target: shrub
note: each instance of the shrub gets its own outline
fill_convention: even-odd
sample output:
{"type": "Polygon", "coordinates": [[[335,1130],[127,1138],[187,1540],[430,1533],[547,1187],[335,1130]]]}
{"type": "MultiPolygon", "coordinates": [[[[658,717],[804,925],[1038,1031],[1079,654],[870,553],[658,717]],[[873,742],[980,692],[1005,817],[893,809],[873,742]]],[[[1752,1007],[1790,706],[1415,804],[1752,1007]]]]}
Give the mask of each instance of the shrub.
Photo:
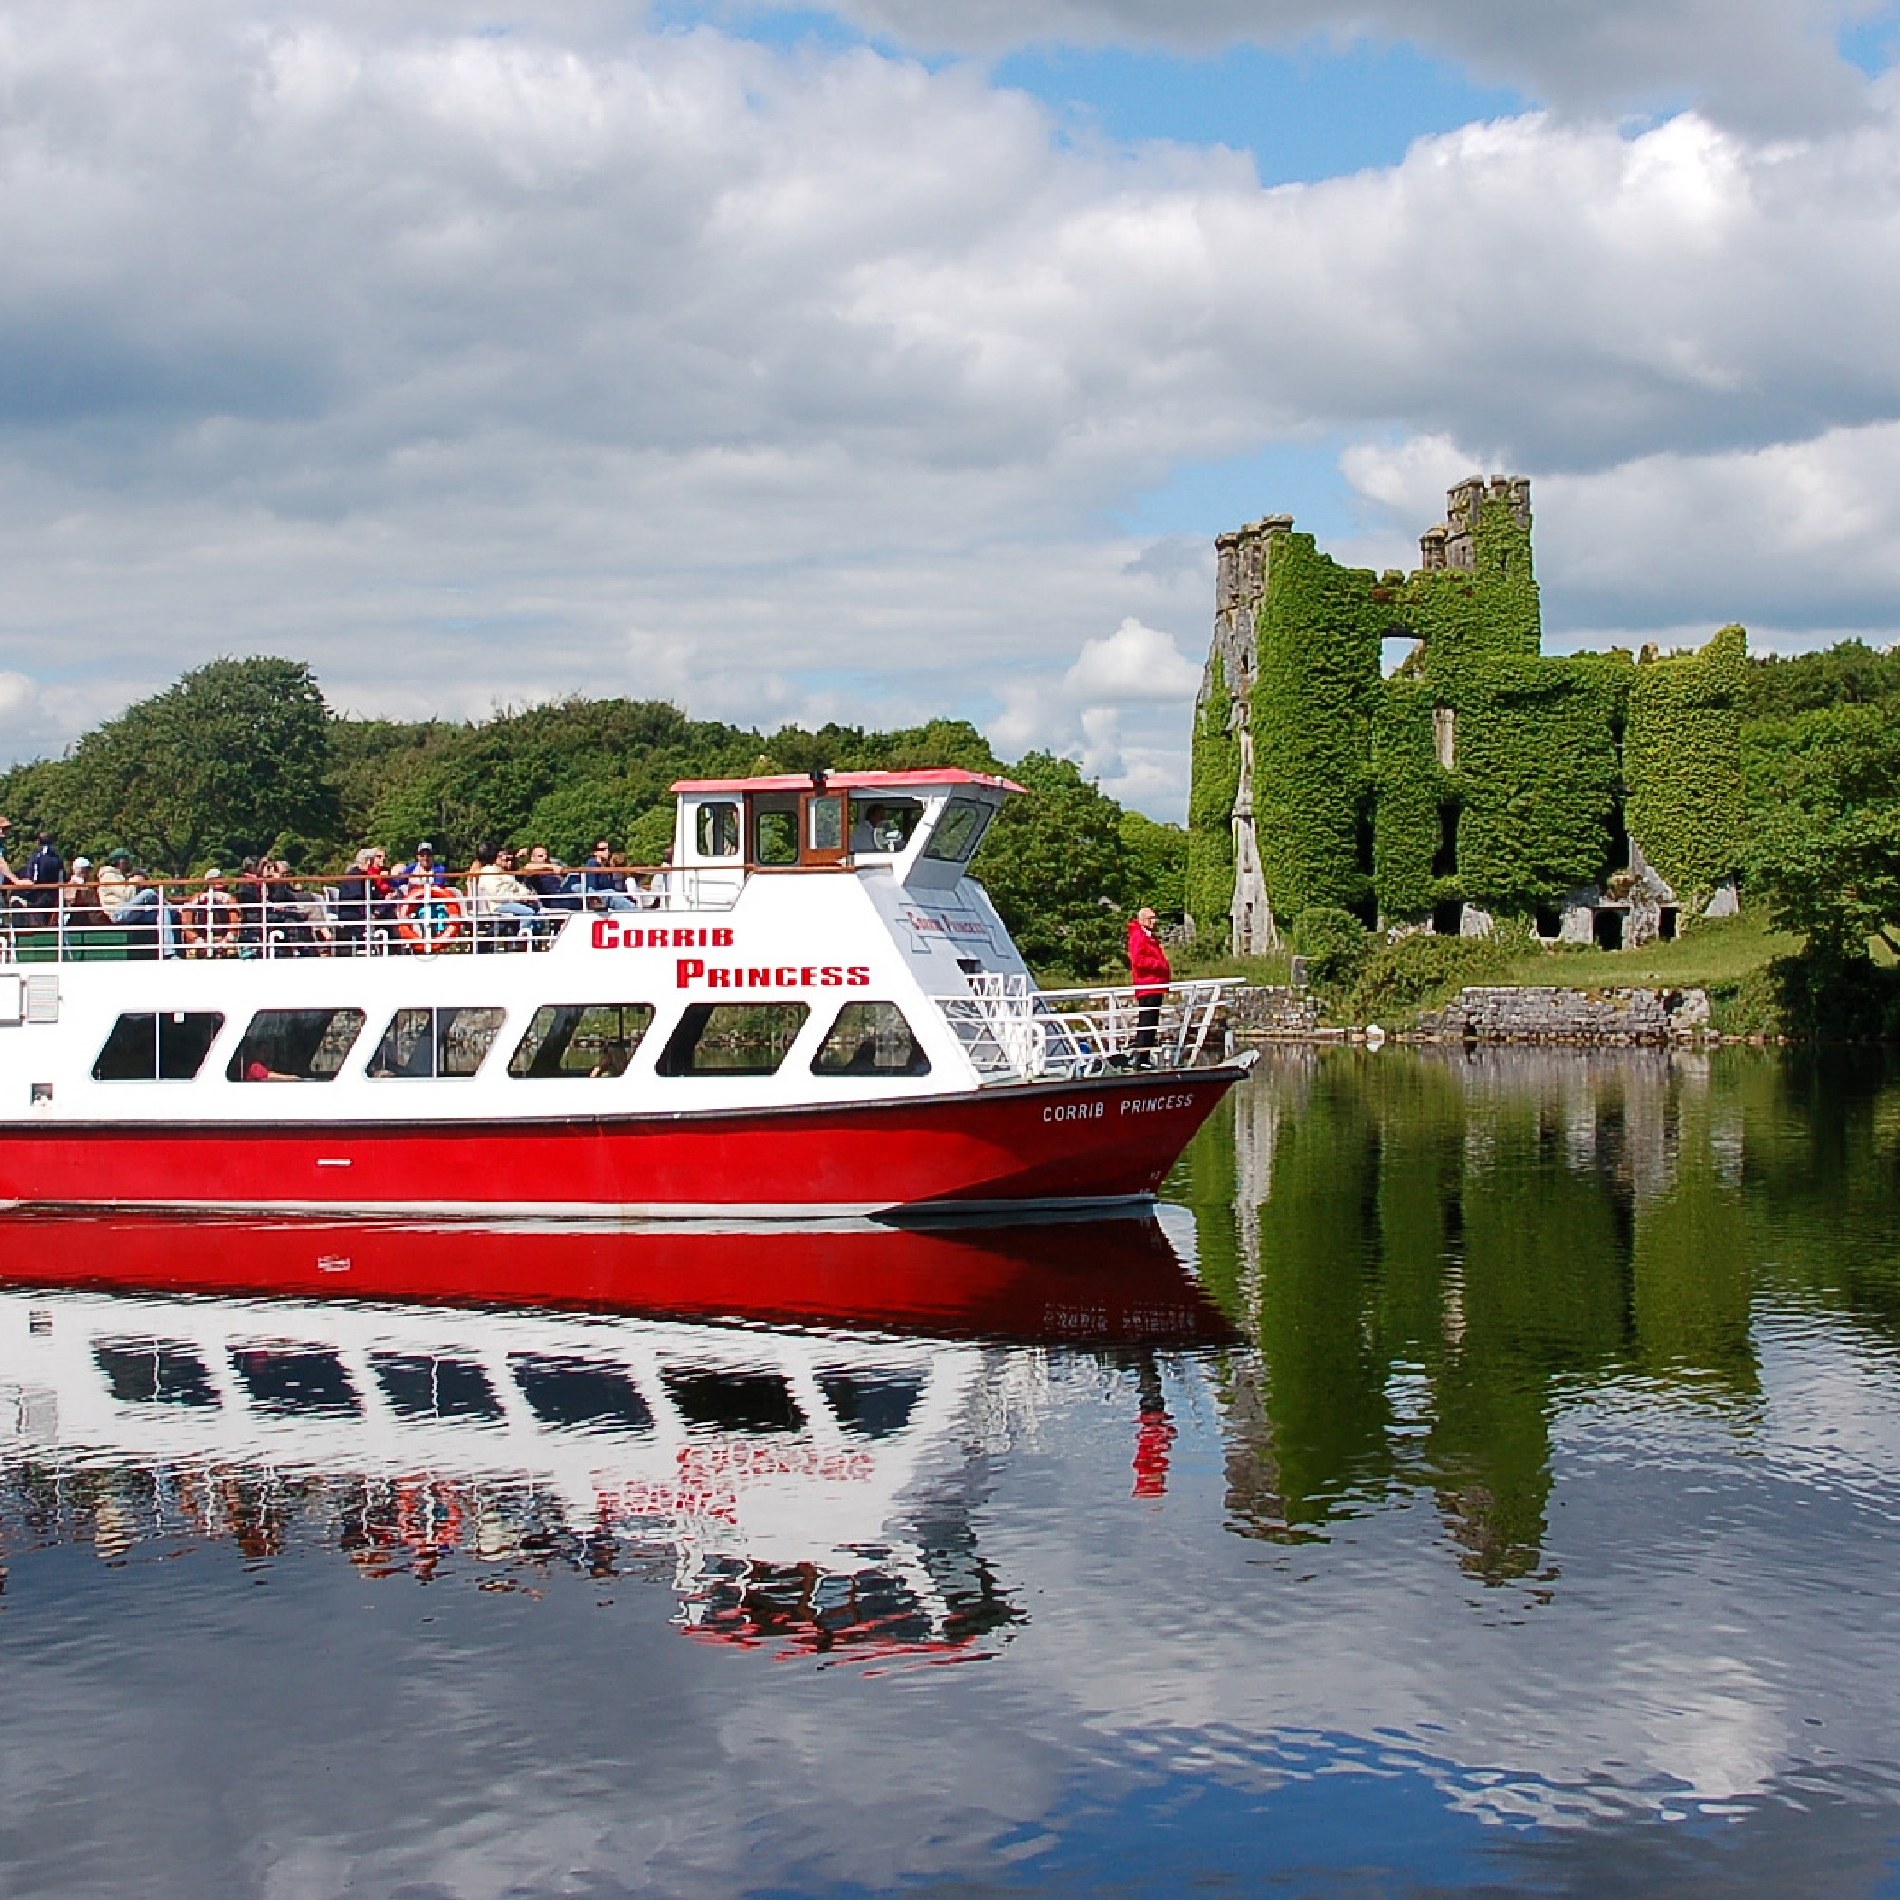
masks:
{"type": "Polygon", "coordinates": [[[1329,998],[1342,996],[1352,988],[1372,948],[1372,935],[1360,920],[1345,910],[1328,906],[1309,906],[1294,922],[1291,938],[1294,954],[1306,960],[1307,976],[1311,986],[1329,998]]]}
{"type": "Polygon", "coordinates": [[[1368,1023],[1408,1014],[1443,1001],[1463,987],[1497,978],[1519,947],[1502,938],[1467,938],[1415,933],[1378,946],[1366,960],[1348,1001],[1352,1020],[1368,1023]]]}

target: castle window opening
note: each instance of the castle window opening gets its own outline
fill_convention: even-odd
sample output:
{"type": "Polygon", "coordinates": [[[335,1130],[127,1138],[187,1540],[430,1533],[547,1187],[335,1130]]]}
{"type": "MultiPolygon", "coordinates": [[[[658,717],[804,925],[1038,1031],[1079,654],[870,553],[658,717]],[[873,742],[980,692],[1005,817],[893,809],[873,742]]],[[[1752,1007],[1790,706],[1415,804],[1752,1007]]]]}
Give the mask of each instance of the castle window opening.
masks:
{"type": "Polygon", "coordinates": [[[1451,899],[1435,905],[1432,912],[1432,931],[1441,936],[1456,936],[1460,934],[1463,906],[1463,899],[1451,899]]]}
{"type": "Polygon", "coordinates": [[[1595,910],[1593,917],[1593,937],[1597,947],[1610,951],[1620,951],[1624,946],[1625,912],[1617,908],[1602,907],[1595,910]]]}
{"type": "Polygon", "coordinates": [[[1456,877],[1458,867],[1458,839],[1459,805],[1454,799],[1440,803],[1438,834],[1432,866],[1432,875],[1436,878],[1456,877]]]}
{"type": "Polygon", "coordinates": [[[1658,938],[1662,941],[1672,941],[1677,938],[1679,930],[1679,908],[1674,906],[1662,906],[1659,911],[1658,938]]]}
{"type": "Polygon", "coordinates": [[[1534,927],[1536,935],[1545,939],[1555,939],[1561,934],[1561,916],[1554,907],[1547,905],[1537,905],[1534,912],[1534,927]]]}
{"type": "Polygon", "coordinates": [[[1390,633],[1381,638],[1381,672],[1384,677],[1390,677],[1397,673],[1413,655],[1421,650],[1422,642],[1414,635],[1407,633],[1390,633]]]}

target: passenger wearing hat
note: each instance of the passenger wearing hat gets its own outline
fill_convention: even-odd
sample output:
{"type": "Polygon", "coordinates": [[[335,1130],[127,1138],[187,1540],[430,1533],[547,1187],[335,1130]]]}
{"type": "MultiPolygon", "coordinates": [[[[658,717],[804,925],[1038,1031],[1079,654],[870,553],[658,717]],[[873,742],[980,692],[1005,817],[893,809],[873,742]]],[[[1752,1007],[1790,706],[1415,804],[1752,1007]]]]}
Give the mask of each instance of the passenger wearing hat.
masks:
{"type": "Polygon", "coordinates": [[[425,839],[418,844],[415,857],[409,862],[397,868],[392,877],[396,885],[404,891],[427,888],[440,888],[450,882],[447,866],[437,861],[433,844],[425,839]]]}
{"type": "Polygon", "coordinates": [[[70,875],[62,895],[68,930],[90,930],[104,926],[108,920],[99,905],[97,887],[92,881],[93,861],[82,855],[73,860],[70,875]]]}

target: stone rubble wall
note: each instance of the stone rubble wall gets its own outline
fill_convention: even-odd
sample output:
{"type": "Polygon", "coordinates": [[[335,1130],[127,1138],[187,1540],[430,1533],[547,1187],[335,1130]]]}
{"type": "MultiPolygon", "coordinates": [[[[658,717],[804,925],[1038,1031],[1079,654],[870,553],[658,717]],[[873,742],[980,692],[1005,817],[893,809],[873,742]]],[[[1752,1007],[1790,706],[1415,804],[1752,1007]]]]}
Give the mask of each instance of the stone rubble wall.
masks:
{"type": "Polygon", "coordinates": [[[1407,1039],[1452,1042],[1625,1046],[1682,1044],[1714,1039],[1708,996],[1702,989],[1575,989],[1540,987],[1466,988],[1456,1000],[1439,1009],[1422,1013],[1407,1039]]]}
{"type": "Polygon", "coordinates": [[[1345,1032],[1320,1028],[1319,1005],[1312,992],[1303,988],[1251,985],[1232,996],[1227,1005],[1228,1023],[1236,1036],[1245,1040],[1329,1040],[1341,1038],[1345,1032]]]}

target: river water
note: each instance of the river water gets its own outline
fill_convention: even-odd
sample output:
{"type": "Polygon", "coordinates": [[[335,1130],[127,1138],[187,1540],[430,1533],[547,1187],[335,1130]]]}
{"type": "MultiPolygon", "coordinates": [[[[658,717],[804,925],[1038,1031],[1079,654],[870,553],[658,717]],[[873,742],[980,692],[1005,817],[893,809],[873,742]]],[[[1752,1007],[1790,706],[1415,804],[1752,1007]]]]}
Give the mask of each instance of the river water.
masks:
{"type": "Polygon", "coordinates": [[[1156,1222],[1054,1223],[997,1233],[469,1234],[54,1218],[0,1222],[0,1892],[8,1896],[1235,1893],[1900,1893],[1900,1081],[1876,1064],[1763,1055],[1475,1056],[1333,1050],[1269,1057],[1185,1157],[1156,1222]],[[379,1295],[457,1283],[550,1287],[582,1310],[407,1303],[379,1295]]]}

